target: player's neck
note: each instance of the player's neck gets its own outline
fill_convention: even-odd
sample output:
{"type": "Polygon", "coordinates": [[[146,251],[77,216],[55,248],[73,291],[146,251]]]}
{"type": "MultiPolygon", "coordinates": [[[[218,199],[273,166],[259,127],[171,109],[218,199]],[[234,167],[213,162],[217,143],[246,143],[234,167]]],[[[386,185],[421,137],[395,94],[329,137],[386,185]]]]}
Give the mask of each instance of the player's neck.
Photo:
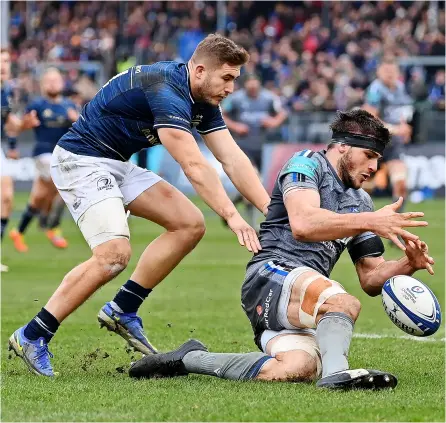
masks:
{"type": "Polygon", "coordinates": [[[342,180],[339,170],[338,164],[340,157],[338,153],[335,149],[328,149],[330,150],[326,151],[325,155],[328,161],[331,165],[332,167],[335,171],[340,180],[342,180]]]}
{"type": "Polygon", "coordinates": [[[192,75],[192,71],[193,69],[191,61],[189,60],[186,64],[188,72],[188,81],[190,92],[191,95],[195,102],[197,97],[195,93],[196,89],[195,81],[193,80],[192,75]]]}

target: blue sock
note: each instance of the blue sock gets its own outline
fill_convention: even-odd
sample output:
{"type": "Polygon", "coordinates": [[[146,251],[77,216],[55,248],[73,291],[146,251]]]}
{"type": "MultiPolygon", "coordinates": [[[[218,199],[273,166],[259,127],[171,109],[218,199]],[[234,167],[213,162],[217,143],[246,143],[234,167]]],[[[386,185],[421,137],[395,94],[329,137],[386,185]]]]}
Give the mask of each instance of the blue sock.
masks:
{"type": "Polygon", "coordinates": [[[139,308],[143,302],[147,297],[152,290],[144,287],[129,279],[120,289],[113,300],[113,301],[119,308],[122,312],[127,313],[136,313],[139,308]]]}
{"type": "Polygon", "coordinates": [[[27,207],[22,215],[19,225],[18,230],[22,235],[26,230],[28,226],[33,218],[39,211],[39,210],[29,205],[27,205],[27,207]]]}
{"type": "Polygon", "coordinates": [[[42,337],[49,343],[57,330],[60,324],[55,317],[44,308],[42,308],[40,312],[28,323],[24,330],[24,334],[27,339],[35,341],[42,337]]]}
{"type": "Polygon", "coordinates": [[[7,223],[8,225],[9,218],[1,218],[1,239],[3,239],[4,233],[6,229],[7,223]]]}

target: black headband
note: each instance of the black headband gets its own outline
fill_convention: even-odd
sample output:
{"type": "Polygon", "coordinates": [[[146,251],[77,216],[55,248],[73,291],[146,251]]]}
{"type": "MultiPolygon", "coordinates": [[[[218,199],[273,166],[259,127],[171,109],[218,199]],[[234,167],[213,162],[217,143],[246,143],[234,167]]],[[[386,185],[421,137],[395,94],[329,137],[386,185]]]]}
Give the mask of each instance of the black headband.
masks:
{"type": "Polygon", "coordinates": [[[385,144],[377,138],[370,136],[360,134],[356,134],[347,132],[333,132],[332,143],[340,143],[345,144],[356,147],[362,148],[369,149],[383,156],[383,153],[385,148],[385,144]]]}

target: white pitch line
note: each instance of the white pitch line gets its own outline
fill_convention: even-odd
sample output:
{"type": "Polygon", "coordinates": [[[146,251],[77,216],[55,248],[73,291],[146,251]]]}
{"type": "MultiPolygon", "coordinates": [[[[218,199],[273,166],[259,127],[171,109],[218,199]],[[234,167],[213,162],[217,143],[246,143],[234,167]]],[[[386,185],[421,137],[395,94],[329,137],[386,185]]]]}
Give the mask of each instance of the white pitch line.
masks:
{"type": "Polygon", "coordinates": [[[359,333],[354,333],[353,336],[354,338],[375,339],[395,339],[408,340],[422,342],[442,342],[444,343],[446,338],[434,338],[422,337],[418,337],[407,335],[397,336],[391,335],[387,335],[359,333]]]}

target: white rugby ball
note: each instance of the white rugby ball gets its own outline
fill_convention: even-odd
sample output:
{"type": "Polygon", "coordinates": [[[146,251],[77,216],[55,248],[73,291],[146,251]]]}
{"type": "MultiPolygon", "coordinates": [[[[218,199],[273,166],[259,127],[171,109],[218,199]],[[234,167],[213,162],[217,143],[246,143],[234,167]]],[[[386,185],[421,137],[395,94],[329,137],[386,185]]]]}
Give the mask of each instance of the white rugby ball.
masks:
{"type": "Polygon", "coordinates": [[[434,334],[440,326],[441,322],[441,310],[437,299],[430,289],[423,283],[412,277],[400,275],[391,278],[386,281],[382,290],[382,302],[385,311],[393,323],[405,332],[411,335],[424,337],[434,334]]]}

